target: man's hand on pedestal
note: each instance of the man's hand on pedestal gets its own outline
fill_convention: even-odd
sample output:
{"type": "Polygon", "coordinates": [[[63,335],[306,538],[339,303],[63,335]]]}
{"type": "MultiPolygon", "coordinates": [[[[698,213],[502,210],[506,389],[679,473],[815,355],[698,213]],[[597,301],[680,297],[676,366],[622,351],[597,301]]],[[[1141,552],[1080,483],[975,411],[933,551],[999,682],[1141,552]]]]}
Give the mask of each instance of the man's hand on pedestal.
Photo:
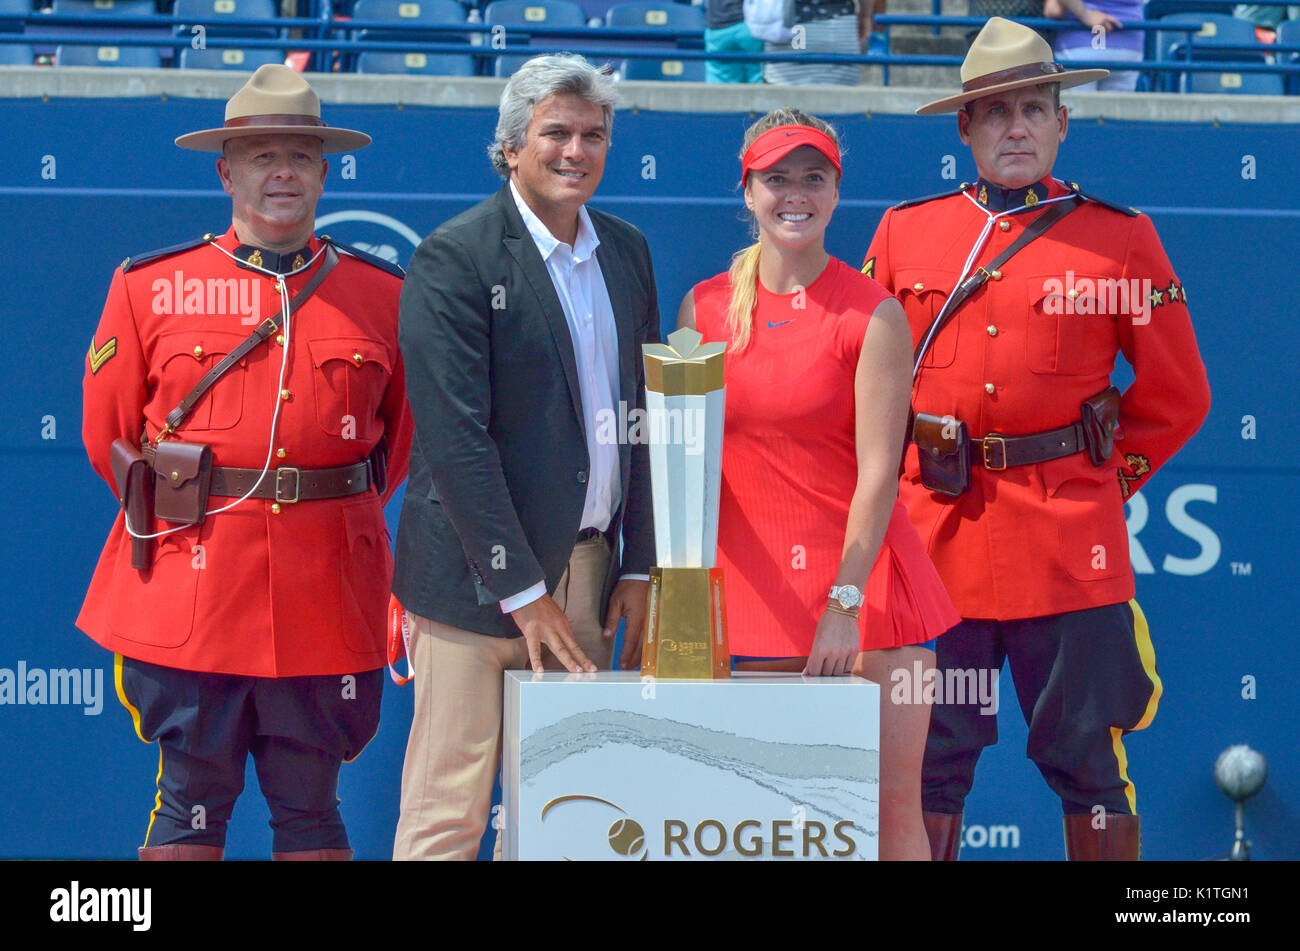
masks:
{"type": "Polygon", "coordinates": [[[574,673],[595,672],[597,668],[578,646],[568,618],[549,595],[544,596],[510,613],[512,618],[520,629],[526,641],[530,663],[534,672],[540,674],[544,672],[541,649],[544,644],[566,669],[574,673]]]}
{"type": "Polygon", "coordinates": [[[621,617],[626,620],[623,649],[619,661],[620,669],[633,669],[640,666],[648,610],[649,582],[644,580],[626,579],[617,583],[611,595],[603,633],[605,638],[614,638],[621,617]]]}

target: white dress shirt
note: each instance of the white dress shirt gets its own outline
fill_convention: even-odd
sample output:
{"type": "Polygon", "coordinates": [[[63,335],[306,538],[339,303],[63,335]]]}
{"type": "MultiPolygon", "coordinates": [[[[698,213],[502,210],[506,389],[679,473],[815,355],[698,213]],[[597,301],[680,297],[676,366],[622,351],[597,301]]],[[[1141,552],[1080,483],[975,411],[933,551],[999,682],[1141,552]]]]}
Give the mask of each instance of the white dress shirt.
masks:
{"type": "MultiPolygon", "coordinates": [[[[616,397],[619,391],[616,322],[596,253],[599,242],[585,206],[579,208],[577,236],[572,247],[556,238],[525,202],[511,180],[509,186],[518,210],[543,260],[563,310],[572,341],[579,386],[589,462],[585,501],[579,529],[593,528],[606,532],[622,498],[618,442],[597,438],[598,421],[603,411],[613,415],[605,418],[618,420],[616,397]]],[[[547,592],[542,581],[500,602],[503,613],[509,613],[536,600],[547,592]]]]}

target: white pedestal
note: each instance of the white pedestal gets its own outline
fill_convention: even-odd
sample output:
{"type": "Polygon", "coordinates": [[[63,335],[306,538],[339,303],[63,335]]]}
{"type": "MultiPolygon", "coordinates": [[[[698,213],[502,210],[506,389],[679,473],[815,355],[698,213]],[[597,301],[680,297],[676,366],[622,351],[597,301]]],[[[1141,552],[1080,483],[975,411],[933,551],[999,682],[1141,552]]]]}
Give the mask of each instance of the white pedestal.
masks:
{"type": "Polygon", "coordinates": [[[738,672],[731,681],[642,681],[637,671],[576,674],[505,672],[503,772],[503,858],[535,860],[649,860],[781,858],[872,861],[878,856],[879,687],[857,677],[822,678],[738,672]]]}

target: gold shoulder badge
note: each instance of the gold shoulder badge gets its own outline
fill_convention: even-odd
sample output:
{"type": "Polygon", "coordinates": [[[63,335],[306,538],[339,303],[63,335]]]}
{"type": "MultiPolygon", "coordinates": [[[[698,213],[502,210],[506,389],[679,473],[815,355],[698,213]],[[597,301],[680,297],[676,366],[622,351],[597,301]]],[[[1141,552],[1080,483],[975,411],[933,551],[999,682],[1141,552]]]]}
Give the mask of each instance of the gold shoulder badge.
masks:
{"type": "Polygon", "coordinates": [[[1137,482],[1144,476],[1151,472],[1149,458],[1143,455],[1130,453],[1125,455],[1125,463],[1131,468],[1133,475],[1129,475],[1121,468],[1116,469],[1120,485],[1122,499],[1127,500],[1131,494],[1131,483],[1137,482]]]}
{"type": "Polygon", "coordinates": [[[865,261],[861,269],[861,273],[870,278],[874,278],[875,257],[873,256],[865,261]]]}
{"type": "Polygon", "coordinates": [[[97,348],[93,335],[87,357],[92,375],[96,375],[101,367],[116,354],[117,342],[116,336],[111,338],[101,346],[97,348]]]}

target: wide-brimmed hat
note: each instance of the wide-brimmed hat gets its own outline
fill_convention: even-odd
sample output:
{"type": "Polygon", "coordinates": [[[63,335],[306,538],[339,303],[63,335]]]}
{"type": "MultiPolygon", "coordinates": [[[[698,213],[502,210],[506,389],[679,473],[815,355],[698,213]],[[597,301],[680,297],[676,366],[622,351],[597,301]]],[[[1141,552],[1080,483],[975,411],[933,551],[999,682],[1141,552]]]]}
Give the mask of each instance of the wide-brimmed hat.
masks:
{"type": "Polygon", "coordinates": [[[991,17],[976,37],[961,66],[962,93],[928,103],[916,109],[916,115],[930,115],[956,111],[970,101],[996,93],[1044,83],[1059,83],[1062,89],[1098,80],[1110,74],[1108,69],[1068,70],[1054,62],[1050,45],[1035,30],[1000,17],[991,17]]]}
{"type": "Polygon", "coordinates": [[[260,67],[226,105],[224,126],[185,134],[175,139],[175,144],[183,148],[207,152],[221,152],[225,141],[234,138],[273,134],[307,135],[322,139],[324,153],[336,153],[365,147],[372,141],[369,135],[356,131],[329,127],[321,120],[320,100],[313,89],[296,71],[284,65],[268,64],[260,67]]]}

